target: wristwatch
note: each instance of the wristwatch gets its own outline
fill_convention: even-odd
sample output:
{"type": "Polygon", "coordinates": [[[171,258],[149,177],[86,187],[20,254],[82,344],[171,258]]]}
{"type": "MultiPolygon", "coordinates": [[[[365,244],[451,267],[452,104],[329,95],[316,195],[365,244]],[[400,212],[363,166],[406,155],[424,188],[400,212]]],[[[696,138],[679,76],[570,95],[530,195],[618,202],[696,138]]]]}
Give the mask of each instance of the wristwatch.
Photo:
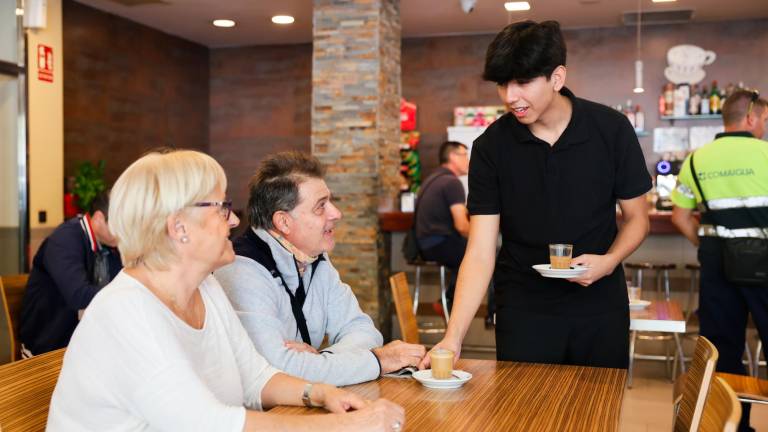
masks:
{"type": "Polygon", "coordinates": [[[305,384],[302,396],[302,400],[305,406],[312,408],[317,407],[319,406],[317,406],[312,404],[311,397],[310,397],[313,386],[313,383],[307,383],[305,384]]]}

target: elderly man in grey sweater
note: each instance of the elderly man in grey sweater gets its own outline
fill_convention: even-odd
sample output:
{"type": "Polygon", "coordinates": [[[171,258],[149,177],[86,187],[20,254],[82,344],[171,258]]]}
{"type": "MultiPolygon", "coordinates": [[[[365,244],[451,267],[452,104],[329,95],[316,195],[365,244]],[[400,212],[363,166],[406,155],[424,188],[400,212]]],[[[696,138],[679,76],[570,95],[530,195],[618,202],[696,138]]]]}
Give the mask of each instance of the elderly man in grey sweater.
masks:
{"type": "Polygon", "coordinates": [[[334,228],[342,213],[331,202],[331,193],[323,179],[324,169],[316,158],[301,152],[284,152],[263,160],[251,182],[248,208],[251,226],[233,242],[237,256],[235,262],[215,272],[215,276],[224,288],[256,348],[273,365],[289,373],[308,380],[344,385],[368,381],[406,366],[417,365],[425,353],[424,346],[395,341],[382,346],[383,338],[369,317],[362,312],[350,287],[342,281],[326,254],[334,247],[334,228]],[[330,344],[318,352],[325,336],[330,344]]]}

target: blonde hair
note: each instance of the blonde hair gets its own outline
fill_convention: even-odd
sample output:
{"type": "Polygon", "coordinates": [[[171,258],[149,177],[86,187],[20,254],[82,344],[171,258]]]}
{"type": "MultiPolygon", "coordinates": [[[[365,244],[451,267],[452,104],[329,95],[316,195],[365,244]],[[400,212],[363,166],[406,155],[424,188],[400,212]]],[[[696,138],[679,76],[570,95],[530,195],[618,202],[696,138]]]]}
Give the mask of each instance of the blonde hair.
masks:
{"type": "Polygon", "coordinates": [[[109,212],[109,227],[118,240],[118,246],[124,266],[129,269],[143,264],[152,269],[163,270],[177,259],[176,248],[167,233],[166,225],[168,216],[182,211],[193,203],[203,200],[219,187],[226,191],[226,177],[222,167],[210,156],[194,150],[172,150],[148,153],[133,163],[122,173],[111,190],[109,212]]]}

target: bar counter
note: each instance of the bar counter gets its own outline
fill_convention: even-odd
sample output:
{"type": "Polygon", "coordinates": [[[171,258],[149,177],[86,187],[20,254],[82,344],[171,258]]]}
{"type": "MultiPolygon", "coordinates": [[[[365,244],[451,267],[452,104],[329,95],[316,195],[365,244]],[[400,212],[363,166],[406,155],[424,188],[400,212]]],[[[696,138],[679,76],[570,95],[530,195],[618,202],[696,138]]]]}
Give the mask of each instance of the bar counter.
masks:
{"type": "MultiPolygon", "coordinates": [[[[379,212],[379,223],[383,231],[388,232],[406,232],[411,228],[413,221],[413,212],[387,211],[384,212],[379,212]]],[[[671,221],[671,211],[663,211],[653,210],[649,212],[650,222],[650,235],[681,235],[671,221]]],[[[617,212],[617,221],[620,225],[622,221],[621,214],[617,212]]]]}

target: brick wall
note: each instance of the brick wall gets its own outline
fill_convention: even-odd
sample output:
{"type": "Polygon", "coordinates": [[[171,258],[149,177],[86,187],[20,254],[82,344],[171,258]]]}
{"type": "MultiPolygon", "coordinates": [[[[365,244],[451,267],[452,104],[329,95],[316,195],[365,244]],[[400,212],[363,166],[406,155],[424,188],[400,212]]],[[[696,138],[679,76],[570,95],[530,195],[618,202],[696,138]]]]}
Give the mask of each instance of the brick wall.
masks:
{"type": "Polygon", "coordinates": [[[63,0],[64,143],[65,175],[72,175],[79,161],[106,159],[106,180],[111,184],[128,165],[149,149],[164,146],[174,146],[208,151],[209,121],[209,61],[207,48],[124,19],[95,10],[71,0],[63,0]]]}
{"type": "Polygon", "coordinates": [[[247,184],[257,165],[266,155],[280,151],[291,150],[310,151],[311,70],[312,52],[311,44],[297,45],[263,46],[220,49],[211,50],[210,73],[210,153],[221,163],[227,173],[230,185],[229,190],[236,208],[244,208],[247,204],[247,184]]]}

